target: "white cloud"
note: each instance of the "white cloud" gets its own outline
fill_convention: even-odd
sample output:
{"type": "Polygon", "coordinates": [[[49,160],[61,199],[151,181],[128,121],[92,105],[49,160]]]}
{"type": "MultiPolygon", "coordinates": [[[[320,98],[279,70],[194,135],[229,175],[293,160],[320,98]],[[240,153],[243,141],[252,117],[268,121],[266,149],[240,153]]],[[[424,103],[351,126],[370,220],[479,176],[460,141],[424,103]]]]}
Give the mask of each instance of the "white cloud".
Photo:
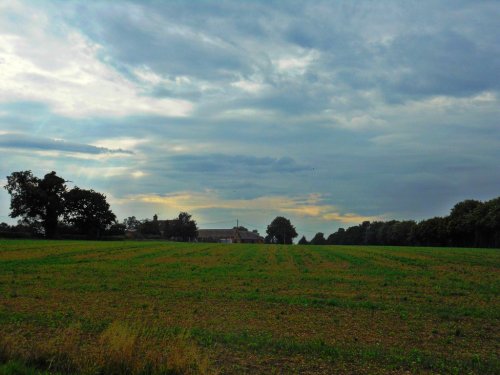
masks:
{"type": "Polygon", "coordinates": [[[87,167],[79,165],[70,165],[68,169],[71,169],[73,174],[76,176],[83,176],[91,178],[106,178],[104,179],[120,176],[133,176],[134,171],[127,167],[120,166],[106,167],[87,167]]]}
{"type": "Polygon", "coordinates": [[[310,65],[315,61],[319,59],[320,55],[319,51],[313,50],[312,50],[302,52],[298,55],[294,55],[282,56],[276,59],[272,60],[273,63],[279,72],[291,75],[301,75],[305,73],[310,65]]]}
{"type": "MultiPolygon", "coordinates": [[[[152,114],[166,116],[188,116],[194,107],[189,101],[176,99],[153,98],[141,95],[141,87],[123,76],[101,60],[99,54],[103,52],[101,46],[89,40],[73,29],[68,28],[62,33],[50,32],[49,20],[40,15],[32,15],[29,23],[16,34],[3,30],[0,37],[0,102],[27,101],[37,101],[47,103],[55,113],[69,117],[104,116],[123,116],[135,114],[152,114]]],[[[16,9],[13,11],[31,13],[30,9],[16,9]]],[[[151,74],[145,77],[150,80],[154,80],[155,76],[151,74]]]]}
{"type": "Polygon", "coordinates": [[[189,77],[185,76],[165,77],[152,70],[149,66],[142,66],[141,67],[134,69],[133,73],[142,83],[152,85],[162,85],[169,88],[178,88],[184,86],[188,86],[193,84],[193,80],[189,77]]]}
{"type": "Polygon", "coordinates": [[[480,102],[478,103],[484,102],[488,103],[490,102],[494,102],[498,100],[497,97],[494,92],[483,92],[473,97],[472,100],[474,102],[480,102]]]}
{"type": "Polygon", "coordinates": [[[233,108],[235,109],[230,109],[223,111],[213,117],[216,119],[232,119],[237,120],[243,118],[258,118],[262,121],[271,121],[277,119],[277,115],[275,111],[271,110],[255,108],[233,108]]]}
{"type": "Polygon", "coordinates": [[[231,83],[231,86],[236,87],[244,91],[252,93],[258,93],[264,89],[265,87],[266,86],[261,83],[248,80],[241,80],[231,83]]]}
{"type": "Polygon", "coordinates": [[[136,151],[138,146],[150,141],[146,139],[142,139],[127,137],[118,137],[116,138],[112,138],[100,139],[92,143],[93,146],[109,149],[120,149],[130,151],[136,151]]]}
{"type": "Polygon", "coordinates": [[[135,171],[131,173],[132,177],[135,178],[140,178],[146,176],[147,174],[142,171],[135,171]]]}
{"type": "Polygon", "coordinates": [[[376,129],[384,127],[388,125],[387,121],[383,119],[374,117],[368,114],[354,114],[350,115],[341,115],[331,116],[336,125],[346,129],[355,130],[359,130],[376,129]]]}
{"type": "Polygon", "coordinates": [[[137,78],[138,78],[145,83],[155,85],[163,83],[167,80],[166,79],[156,73],[148,67],[144,66],[133,70],[133,72],[137,78]]]}

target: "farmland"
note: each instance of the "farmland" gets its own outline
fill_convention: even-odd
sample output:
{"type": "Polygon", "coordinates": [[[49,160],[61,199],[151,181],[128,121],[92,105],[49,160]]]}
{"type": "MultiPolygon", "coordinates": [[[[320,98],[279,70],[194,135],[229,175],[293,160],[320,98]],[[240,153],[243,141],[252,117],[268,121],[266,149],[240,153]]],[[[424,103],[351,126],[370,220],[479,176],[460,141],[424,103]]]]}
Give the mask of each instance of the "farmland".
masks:
{"type": "Polygon", "coordinates": [[[0,362],[0,374],[18,369],[68,373],[290,373],[412,373],[489,374],[500,373],[500,250],[490,249],[412,248],[396,247],[240,245],[139,242],[29,241],[0,240],[0,362]]]}

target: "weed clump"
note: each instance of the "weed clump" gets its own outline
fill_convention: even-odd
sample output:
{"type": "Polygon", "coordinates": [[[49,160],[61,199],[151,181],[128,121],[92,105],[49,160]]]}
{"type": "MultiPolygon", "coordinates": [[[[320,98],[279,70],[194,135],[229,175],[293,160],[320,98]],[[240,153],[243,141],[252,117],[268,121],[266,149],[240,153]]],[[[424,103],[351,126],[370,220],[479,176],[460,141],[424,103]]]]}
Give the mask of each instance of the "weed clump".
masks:
{"type": "Polygon", "coordinates": [[[138,334],[127,326],[119,322],[114,322],[103,331],[99,338],[98,345],[99,352],[97,353],[98,357],[97,363],[104,373],[112,375],[115,374],[132,374],[137,373],[140,368],[140,361],[139,354],[137,350],[139,338],[138,334]]]}
{"type": "Polygon", "coordinates": [[[146,375],[164,374],[181,375],[210,375],[218,373],[212,366],[207,354],[203,352],[187,332],[172,336],[158,337],[142,328],[129,325],[119,322],[113,322],[98,335],[86,335],[78,325],[69,327],[54,333],[53,337],[42,343],[29,342],[22,336],[18,337],[4,335],[0,337],[0,364],[15,363],[45,371],[61,374],[69,374],[146,375]]]}

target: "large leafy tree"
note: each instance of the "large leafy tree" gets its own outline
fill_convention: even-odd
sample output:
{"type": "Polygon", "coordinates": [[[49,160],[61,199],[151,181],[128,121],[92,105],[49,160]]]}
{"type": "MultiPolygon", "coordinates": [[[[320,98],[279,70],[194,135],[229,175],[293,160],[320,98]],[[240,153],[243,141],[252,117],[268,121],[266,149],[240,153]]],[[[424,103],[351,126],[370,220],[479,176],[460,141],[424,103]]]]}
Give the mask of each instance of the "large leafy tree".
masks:
{"type": "Polygon", "coordinates": [[[64,201],[65,194],[67,190],[64,179],[56,175],[54,171],[47,174],[41,179],[33,175],[31,171],[19,171],[7,176],[7,183],[5,188],[11,196],[11,201],[10,205],[11,211],[10,215],[12,218],[21,217],[26,223],[41,224],[46,237],[51,238],[56,235],[59,217],[63,215],[65,206],[64,201]]]}
{"type": "Polygon", "coordinates": [[[174,229],[175,237],[180,237],[184,241],[189,241],[197,237],[197,226],[196,221],[192,219],[190,214],[186,212],[181,212],[178,216],[174,223],[174,229]]]}
{"type": "Polygon", "coordinates": [[[448,232],[447,218],[435,217],[430,219],[424,220],[418,223],[416,227],[415,234],[415,239],[418,244],[426,246],[447,246],[449,237],[448,232]]]}
{"type": "Polygon", "coordinates": [[[475,213],[475,218],[478,229],[478,245],[488,247],[500,247],[500,197],[493,199],[485,202],[476,208],[475,213]]]}
{"type": "Polygon", "coordinates": [[[451,211],[448,220],[448,229],[452,244],[455,246],[474,246],[476,239],[476,232],[478,225],[478,221],[477,212],[481,211],[482,202],[474,200],[465,200],[456,204],[451,211]]]}
{"type": "Polygon", "coordinates": [[[304,235],[303,235],[299,241],[298,244],[301,245],[308,245],[309,243],[304,235]]]}
{"type": "Polygon", "coordinates": [[[125,219],[124,218],[123,224],[127,230],[138,230],[141,224],[140,220],[138,220],[135,216],[131,216],[125,219]]]}
{"type": "Polygon", "coordinates": [[[310,243],[314,245],[326,245],[327,243],[327,242],[324,236],[324,233],[320,232],[318,232],[312,239],[310,243]]]}
{"type": "Polygon", "coordinates": [[[115,214],[111,211],[104,195],[93,190],[87,190],[76,187],[65,193],[65,204],[66,202],[65,217],[66,221],[76,227],[82,232],[92,237],[99,237],[109,226],[115,222],[116,218],[115,214]]]}
{"type": "Polygon", "coordinates": [[[266,242],[270,243],[281,244],[292,244],[294,238],[298,236],[294,226],[291,224],[290,220],[284,217],[278,216],[268,226],[266,231],[267,235],[266,238],[266,242]]]}
{"type": "Polygon", "coordinates": [[[198,234],[198,230],[196,221],[192,219],[192,217],[189,213],[185,212],[180,212],[177,218],[167,221],[166,225],[162,225],[163,233],[164,237],[172,240],[181,241],[191,241],[197,238],[198,234]]]}
{"type": "Polygon", "coordinates": [[[156,214],[152,221],[148,219],[147,219],[141,222],[138,228],[141,234],[146,235],[150,235],[157,236],[161,234],[159,222],[157,218],[156,214]]]}
{"type": "Polygon", "coordinates": [[[407,221],[397,221],[392,224],[388,229],[387,234],[387,244],[397,246],[404,246],[412,244],[413,239],[412,237],[414,233],[417,224],[413,221],[409,220],[407,221]]]}

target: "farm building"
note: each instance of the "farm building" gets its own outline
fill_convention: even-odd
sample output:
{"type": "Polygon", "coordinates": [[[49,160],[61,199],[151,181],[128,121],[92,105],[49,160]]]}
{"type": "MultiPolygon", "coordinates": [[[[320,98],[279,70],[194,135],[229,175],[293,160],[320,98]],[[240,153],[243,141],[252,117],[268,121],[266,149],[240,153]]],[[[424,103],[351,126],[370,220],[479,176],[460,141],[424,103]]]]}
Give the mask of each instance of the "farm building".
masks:
{"type": "Polygon", "coordinates": [[[243,230],[235,229],[198,229],[198,242],[207,242],[230,243],[263,243],[264,239],[257,233],[243,230]]]}

